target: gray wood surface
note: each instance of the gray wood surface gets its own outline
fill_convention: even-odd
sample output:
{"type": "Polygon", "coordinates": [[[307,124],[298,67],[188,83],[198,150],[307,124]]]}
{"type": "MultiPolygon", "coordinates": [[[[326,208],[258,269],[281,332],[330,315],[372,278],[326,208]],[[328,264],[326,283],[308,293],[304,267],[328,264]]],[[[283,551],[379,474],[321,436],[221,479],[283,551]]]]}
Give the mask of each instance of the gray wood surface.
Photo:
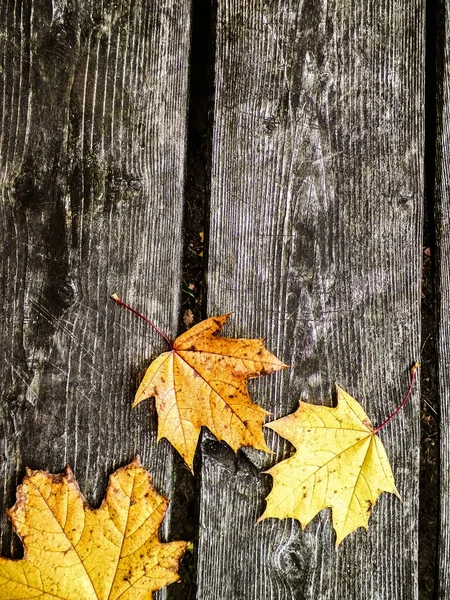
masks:
{"type": "MultiPolygon", "coordinates": [[[[108,299],[112,291],[150,317],[172,337],[176,334],[181,284],[182,227],[190,21],[190,0],[124,0],[120,2],[10,1],[0,1],[1,186],[0,217],[1,258],[0,405],[1,481],[0,506],[11,507],[25,466],[58,472],[69,462],[87,499],[96,505],[104,494],[108,475],[139,453],[160,492],[170,496],[172,452],[166,441],[156,447],[156,415],[150,402],[130,411],[139,373],[166,345],[144,324],[108,299]]],[[[19,545],[11,542],[11,530],[2,511],[1,548],[4,555],[20,555],[19,545]]]]}
{"type": "MultiPolygon", "coordinates": [[[[300,398],[330,404],[333,386],[337,382],[359,400],[377,425],[399,404],[408,385],[410,368],[419,355],[423,171],[424,2],[397,0],[362,3],[356,0],[314,1],[218,0],[215,117],[208,284],[208,311],[210,315],[234,311],[227,334],[267,338],[267,346],[292,369],[251,383],[251,391],[260,404],[278,417],[294,411],[300,398]]],[[[271,484],[270,478],[258,471],[289,455],[290,447],[274,434],[266,435],[276,454],[272,457],[250,450],[234,454],[207,434],[202,443],[199,535],[198,598],[202,600],[277,600],[304,599],[413,600],[417,598],[418,414],[418,385],[408,406],[381,432],[403,501],[383,493],[371,517],[369,532],[357,530],[335,551],[329,515],[326,510],[302,533],[296,520],[269,520],[255,526],[271,484]]]]}
{"type": "Polygon", "coordinates": [[[441,43],[443,61],[438,67],[437,122],[436,167],[436,219],[438,270],[437,288],[438,292],[438,355],[440,422],[440,527],[439,550],[438,593],[439,600],[445,600],[450,597],[450,504],[449,500],[450,482],[450,382],[449,378],[450,368],[450,201],[449,190],[450,106],[450,18],[448,2],[443,5],[443,19],[440,24],[445,26],[441,43]]]}

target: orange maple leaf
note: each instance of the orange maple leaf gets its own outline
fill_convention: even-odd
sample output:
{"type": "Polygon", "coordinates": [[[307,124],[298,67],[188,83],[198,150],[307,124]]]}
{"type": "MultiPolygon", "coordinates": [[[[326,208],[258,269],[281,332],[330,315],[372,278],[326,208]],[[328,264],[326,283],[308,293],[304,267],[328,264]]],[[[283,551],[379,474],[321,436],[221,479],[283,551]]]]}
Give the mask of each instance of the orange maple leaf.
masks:
{"type": "Polygon", "coordinates": [[[161,543],[158,538],[158,531],[169,503],[152,488],[149,474],[136,458],[131,464],[115,472],[110,479],[105,499],[99,509],[90,509],[82,495],[69,466],[62,475],[53,475],[44,471],[28,471],[23,483],[18,487],[16,504],[8,513],[15,531],[23,541],[25,551],[23,560],[13,560],[0,557],[0,600],[22,600],[29,598],[72,600],[106,600],[110,599],[133,600],[151,600],[153,592],[179,579],[177,572],[178,562],[186,547],[186,542],[161,543]]]}
{"type": "Polygon", "coordinates": [[[218,337],[230,314],[221,316],[206,319],[177,338],[172,345],[171,351],[162,354],[150,365],[136,395],[133,406],[150,397],[155,397],[158,420],[158,440],[164,437],[174,446],[192,470],[195,451],[202,426],[206,426],[218,439],[227,442],[235,451],[243,445],[270,452],[265,442],[262,430],[263,421],[269,413],[251,401],[245,384],[248,379],[275,372],[287,367],[272,354],[266,350],[261,339],[235,339],[218,337]]]}

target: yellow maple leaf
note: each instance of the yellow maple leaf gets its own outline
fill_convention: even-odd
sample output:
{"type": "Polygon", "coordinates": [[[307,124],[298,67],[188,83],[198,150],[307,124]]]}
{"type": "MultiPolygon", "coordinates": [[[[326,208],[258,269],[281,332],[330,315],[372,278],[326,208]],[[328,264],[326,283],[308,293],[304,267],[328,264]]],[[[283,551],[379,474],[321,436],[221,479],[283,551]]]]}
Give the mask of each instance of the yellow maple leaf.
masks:
{"type": "Polygon", "coordinates": [[[131,464],[115,472],[110,479],[105,499],[99,509],[91,509],[82,496],[73,474],[68,466],[63,474],[53,475],[43,471],[28,471],[23,482],[18,488],[16,505],[8,512],[15,531],[23,541],[25,551],[23,560],[13,560],[0,557],[0,600],[36,599],[45,600],[150,600],[153,592],[179,579],[177,572],[178,562],[186,547],[186,542],[161,543],[158,539],[158,531],[169,503],[152,488],[149,473],[140,466],[139,459],[135,459],[131,464]]]}
{"type": "Polygon", "coordinates": [[[260,520],[270,518],[294,518],[300,521],[303,529],[323,508],[331,508],[333,526],[336,532],[336,546],[350,533],[359,527],[367,528],[371,512],[380,494],[384,491],[398,495],[390,465],[383,445],[366,414],[358,402],[337,385],[338,403],[336,408],[317,406],[302,402],[296,412],[266,425],[291,442],[296,450],[293,456],[279,463],[267,471],[273,478],[273,488],[268,496],[266,509],[260,520]]]}
{"type": "Polygon", "coordinates": [[[246,385],[248,379],[275,372],[286,367],[272,354],[265,349],[261,339],[235,339],[218,337],[230,314],[206,319],[178,337],[172,345],[172,350],[161,355],[150,365],[138,389],[133,406],[150,397],[155,397],[158,420],[158,440],[164,437],[168,439],[192,469],[195,451],[202,426],[206,426],[218,439],[227,442],[234,451],[243,446],[250,446],[268,452],[262,430],[262,424],[268,412],[251,402],[246,385]]]}

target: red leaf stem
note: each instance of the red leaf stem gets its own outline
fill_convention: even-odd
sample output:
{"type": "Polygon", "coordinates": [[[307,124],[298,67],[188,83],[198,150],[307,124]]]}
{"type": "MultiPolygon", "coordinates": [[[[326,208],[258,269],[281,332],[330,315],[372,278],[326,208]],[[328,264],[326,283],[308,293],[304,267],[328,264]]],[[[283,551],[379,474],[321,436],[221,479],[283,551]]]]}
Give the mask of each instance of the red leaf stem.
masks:
{"type": "Polygon", "coordinates": [[[118,298],[117,294],[112,294],[111,297],[116,303],[125,308],[143,320],[153,328],[157,332],[161,335],[168,344],[171,350],[173,350],[173,345],[169,338],[151,321],[140,313],[135,310],[118,298]]]}
{"type": "Polygon", "coordinates": [[[417,369],[421,366],[417,361],[411,369],[411,375],[410,384],[407,392],[401,403],[391,415],[379,426],[373,432],[376,433],[386,425],[404,406],[409,398],[411,394],[415,380],[417,369]]]}

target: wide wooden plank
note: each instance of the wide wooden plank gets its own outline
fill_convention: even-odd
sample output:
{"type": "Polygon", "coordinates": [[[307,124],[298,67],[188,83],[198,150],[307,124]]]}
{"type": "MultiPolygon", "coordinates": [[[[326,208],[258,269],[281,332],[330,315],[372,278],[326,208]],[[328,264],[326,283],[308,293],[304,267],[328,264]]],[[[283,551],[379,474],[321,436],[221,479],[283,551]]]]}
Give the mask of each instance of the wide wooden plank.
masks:
{"type": "MultiPolygon", "coordinates": [[[[424,1],[385,0],[378,2],[343,0],[317,2],[218,0],[215,118],[208,283],[209,315],[234,311],[227,334],[267,338],[267,346],[292,367],[289,371],[251,383],[251,390],[258,403],[279,417],[295,410],[300,398],[330,404],[334,384],[339,383],[360,401],[377,425],[398,405],[409,382],[409,370],[419,353],[423,171],[423,141],[424,1]]],[[[371,516],[369,533],[358,529],[336,551],[328,511],[324,511],[302,533],[296,520],[269,520],[255,525],[271,485],[271,479],[258,471],[289,455],[291,448],[275,435],[266,435],[276,457],[248,450],[235,455],[224,445],[207,436],[202,445],[198,581],[199,600],[340,599],[417,599],[418,388],[408,406],[380,434],[388,453],[403,501],[384,493],[371,516]]]]}
{"type": "MultiPolygon", "coordinates": [[[[121,2],[7,1],[0,2],[1,177],[0,236],[4,245],[1,259],[0,440],[3,456],[0,505],[11,506],[25,466],[58,472],[69,462],[87,499],[97,505],[104,493],[108,474],[137,455],[153,473],[158,490],[169,496],[171,485],[171,450],[166,442],[156,445],[156,414],[150,402],[131,412],[131,404],[140,370],[165,347],[164,342],[144,324],[108,299],[112,291],[148,315],[173,337],[176,333],[181,285],[182,226],[190,23],[190,0],[125,0],[121,2]]],[[[11,546],[11,529],[2,515],[2,552],[16,554],[21,551],[11,546]]]]}
{"type": "Polygon", "coordinates": [[[440,418],[440,524],[438,594],[439,600],[444,600],[450,597],[450,430],[450,383],[449,379],[450,365],[450,197],[449,193],[450,137],[450,19],[448,3],[442,3],[442,11],[439,22],[440,32],[443,36],[436,47],[438,55],[437,68],[437,95],[436,99],[437,117],[435,199],[436,197],[436,236],[438,267],[436,287],[438,294],[438,371],[440,418]]]}

